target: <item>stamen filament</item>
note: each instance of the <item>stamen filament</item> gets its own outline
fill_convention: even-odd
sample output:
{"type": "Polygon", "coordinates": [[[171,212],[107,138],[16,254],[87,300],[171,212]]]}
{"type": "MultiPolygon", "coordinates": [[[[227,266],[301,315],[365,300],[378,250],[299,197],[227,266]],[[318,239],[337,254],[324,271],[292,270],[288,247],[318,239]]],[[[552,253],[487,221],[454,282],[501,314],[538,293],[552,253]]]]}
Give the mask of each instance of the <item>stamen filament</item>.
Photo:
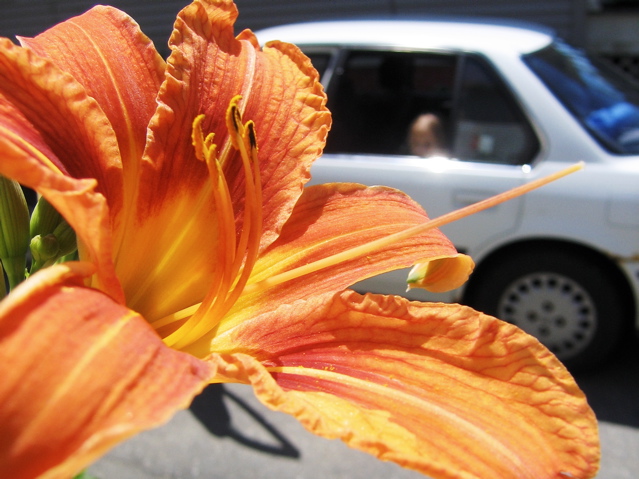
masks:
{"type": "Polygon", "coordinates": [[[227,124],[231,144],[239,152],[245,177],[245,196],[243,225],[240,237],[236,242],[234,214],[232,201],[221,163],[227,161],[226,156],[219,160],[215,157],[215,148],[211,141],[203,142],[200,126],[202,117],[198,117],[194,123],[193,139],[197,158],[204,157],[209,169],[209,175],[214,186],[214,198],[220,230],[220,246],[221,252],[219,258],[220,272],[203,302],[162,318],[153,323],[155,327],[168,325],[185,320],[174,332],[164,338],[165,344],[180,349],[214,328],[235,303],[242,293],[257,260],[262,232],[262,192],[255,131],[253,121],[242,124],[238,106],[241,97],[234,97],[227,111],[227,124]]]}
{"type": "MultiPolygon", "coordinates": [[[[255,166],[249,158],[249,153],[247,150],[241,124],[234,124],[233,125],[235,133],[239,138],[234,143],[239,151],[241,156],[245,175],[245,200],[243,226],[237,248],[237,252],[246,252],[249,247],[249,240],[255,236],[256,227],[260,228],[260,237],[261,235],[261,221],[257,225],[253,222],[258,212],[261,213],[261,184],[257,184],[255,176],[259,182],[259,169],[254,170],[255,166]]],[[[234,277],[239,281],[238,274],[245,260],[245,254],[238,254],[235,259],[232,269],[234,277]]],[[[233,113],[232,117],[235,118],[233,113]]]]}
{"type": "Polygon", "coordinates": [[[453,222],[520,196],[547,184],[577,171],[583,168],[583,161],[567,168],[544,177],[519,186],[468,206],[440,216],[425,223],[344,251],[331,256],[290,270],[246,286],[243,293],[251,294],[261,290],[268,289],[280,284],[317,271],[370,253],[384,248],[397,242],[453,222]]]}
{"type": "Polygon", "coordinates": [[[241,272],[225,304],[225,310],[229,309],[236,301],[244,290],[257,259],[262,232],[263,213],[262,208],[262,190],[254,126],[253,122],[248,122],[242,136],[243,141],[240,145],[240,150],[246,174],[245,222],[249,222],[248,231],[252,232],[249,238],[247,234],[248,244],[242,247],[246,252],[246,258],[241,272]]]}
{"type": "Polygon", "coordinates": [[[234,217],[232,201],[220,162],[216,156],[216,147],[213,143],[213,134],[208,134],[205,139],[200,127],[205,115],[200,115],[194,120],[192,137],[196,155],[198,159],[206,163],[211,183],[217,223],[220,227],[218,229],[218,240],[217,259],[220,274],[213,276],[209,290],[203,302],[198,304],[192,314],[184,314],[184,310],[164,317],[152,323],[155,329],[181,321],[187,320],[163,340],[168,345],[172,345],[181,340],[201,322],[204,315],[196,313],[201,310],[210,310],[225,297],[233,281],[231,266],[235,260],[236,252],[235,248],[234,217]]]}
{"type": "Polygon", "coordinates": [[[198,303],[183,309],[152,322],[152,326],[157,330],[161,328],[169,325],[176,322],[181,321],[190,317],[195,314],[198,309],[203,303],[198,303]]]}

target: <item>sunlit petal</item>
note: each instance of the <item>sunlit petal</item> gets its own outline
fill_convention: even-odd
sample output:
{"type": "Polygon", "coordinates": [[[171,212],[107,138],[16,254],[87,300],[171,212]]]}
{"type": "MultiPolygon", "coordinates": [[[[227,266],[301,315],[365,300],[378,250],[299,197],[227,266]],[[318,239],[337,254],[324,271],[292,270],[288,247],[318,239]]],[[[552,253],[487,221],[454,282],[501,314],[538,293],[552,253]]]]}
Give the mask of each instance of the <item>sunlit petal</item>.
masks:
{"type": "Polygon", "coordinates": [[[212,372],[208,365],[190,356],[166,348],[155,333],[141,317],[97,291],[80,286],[82,277],[92,273],[92,267],[86,263],[69,263],[45,269],[28,280],[0,304],[0,376],[0,466],[3,476],[18,479],[37,476],[47,471],[47,478],[70,478],[116,443],[140,431],[165,423],[176,409],[187,407],[192,397],[200,391],[212,372]]]}
{"type": "Polygon", "coordinates": [[[395,297],[362,296],[349,292],[331,298],[326,296],[289,305],[245,323],[217,339],[215,346],[223,355],[212,359],[220,365],[220,380],[252,383],[259,398],[271,408],[293,414],[312,432],[330,438],[340,438],[352,446],[436,478],[501,478],[536,479],[566,477],[593,477],[598,467],[596,420],[583,395],[567,371],[539,342],[511,325],[458,305],[412,303],[395,297]]]}
{"type": "Polygon", "coordinates": [[[161,108],[158,112],[157,125],[152,125],[152,141],[148,153],[151,158],[171,158],[162,162],[165,176],[177,171],[188,181],[193,181],[183,171],[192,156],[190,145],[190,127],[194,117],[202,112],[206,118],[202,125],[203,131],[215,133],[215,141],[222,156],[229,155],[224,166],[238,214],[242,207],[243,175],[237,153],[230,151],[230,140],[225,123],[225,110],[236,95],[243,97],[240,106],[243,120],[255,122],[258,140],[264,203],[269,206],[264,216],[264,246],[271,242],[287,217],[309,176],[310,164],[321,154],[330,122],[330,116],[325,105],[326,99],[317,74],[307,57],[292,45],[273,43],[260,51],[257,40],[250,32],[245,31],[235,38],[233,25],[237,16],[237,9],[231,0],[196,0],[179,14],[170,43],[173,53],[168,61],[167,79],[160,94],[161,108]]]}
{"type": "Polygon", "coordinates": [[[48,58],[58,67],[83,85],[89,95],[97,100],[115,131],[122,157],[128,203],[132,201],[134,189],[138,179],[139,163],[145,144],[148,123],[156,108],[155,100],[164,74],[164,62],[155,49],[152,43],[140,30],[138,25],[125,13],[111,7],[97,6],[84,14],[61,23],[33,38],[19,37],[21,44],[30,48],[40,56],[48,58]]]}
{"type": "MultiPolygon", "coordinates": [[[[472,270],[473,262],[469,257],[459,254],[447,238],[438,230],[430,230],[416,236],[368,250],[364,247],[371,242],[384,239],[395,233],[426,222],[428,218],[422,208],[406,195],[394,189],[382,187],[366,187],[356,184],[328,184],[307,187],[278,238],[257,261],[249,285],[235,307],[221,322],[217,334],[254,315],[300,299],[329,292],[337,292],[361,280],[392,270],[409,266],[429,258],[438,258],[441,270],[433,269],[430,279],[433,284],[447,286],[451,289],[464,283],[472,270]],[[301,269],[299,275],[317,263],[324,268],[279,283],[280,277],[301,269]],[[444,270],[448,275],[441,275],[444,270]]],[[[205,348],[209,337],[205,335],[195,348],[205,348]]]]}
{"type": "MultiPolygon", "coordinates": [[[[119,210],[122,200],[122,184],[120,155],[115,134],[105,114],[95,100],[88,96],[83,86],[70,76],[48,61],[29,50],[15,45],[7,39],[0,39],[0,142],[0,146],[10,143],[30,142],[32,135],[19,138],[25,129],[20,126],[28,121],[32,130],[36,132],[52,154],[47,156],[57,170],[76,178],[96,178],[99,190],[107,196],[113,214],[119,210]],[[20,112],[21,119],[17,117],[16,111],[20,112]]],[[[38,157],[39,161],[46,163],[43,158],[38,157]]]]}
{"type": "MultiPolygon", "coordinates": [[[[420,206],[399,190],[383,187],[367,187],[356,184],[334,183],[308,187],[296,205],[278,240],[265,251],[254,268],[251,283],[258,283],[285,271],[324,260],[339,254],[346,255],[343,259],[309,277],[301,277],[292,281],[298,298],[303,298],[310,282],[314,293],[319,294],[325,291],[336,291],[368,277],[403,267],[407,267],[427,258],[449,258],[450,262],[457,263],[459,255],[450,241],[436,228],[407,239],[369,250],[357,248],[429,221],[427,215],[420,206]]],[[[448,277],[453,289],[466,281],[472,269],[472,261],[470,268],[456,270],[448,277]]]]}
{"type": "Polygon", "coordinates": [[[17,141],[15,136],[0,128],[0,141],[3,145],[2,161],[0,161],[0,173],[34,189],[47,198],[52,205],[63,215],[75,230],[78,238],[78,247],[82,258],[95,264],[95,275],[87,282],[104,291],[120,302],[124,302],[123,292],[119,281],[115,275],[112,256],[111,220],[106,200],[102,194],[96,192],[96,181],[92,179],[83,179],[77,180],[58,172],[49,160],[56,157],[48,148],[38,133],[26,122],[17,121],[19,117],[14,117],[10,127],[21,132],[23,138],[29,138],[29,142],[17,141]]]}

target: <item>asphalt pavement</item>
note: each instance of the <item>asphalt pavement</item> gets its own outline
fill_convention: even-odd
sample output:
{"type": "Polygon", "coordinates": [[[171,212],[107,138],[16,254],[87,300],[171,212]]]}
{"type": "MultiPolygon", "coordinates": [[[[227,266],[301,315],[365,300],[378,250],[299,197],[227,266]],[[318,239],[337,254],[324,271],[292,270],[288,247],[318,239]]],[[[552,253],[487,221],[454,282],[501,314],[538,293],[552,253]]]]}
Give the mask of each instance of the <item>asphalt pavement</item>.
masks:
{"type": "MultiPolygon", "coordinates": [[[[208,388],[198,397],[189,410],[180,412],[165,426],[141,434],[114,449],[88,470],[99,479],[225,479],[230,477],[237,479],[417,479],[424,476],[378,460],[350,448],[338,440],[329,441],[310,434],[292,417],[268,410],[257,401],[250,387],[239,385],[216,385],[208,388]]],[[[599,419],[602,447],[602,467],[597,479],[636,479],[639,475],[639,341],[631,341],[616,358],[597,370],[574,374],[599,419]]]]}

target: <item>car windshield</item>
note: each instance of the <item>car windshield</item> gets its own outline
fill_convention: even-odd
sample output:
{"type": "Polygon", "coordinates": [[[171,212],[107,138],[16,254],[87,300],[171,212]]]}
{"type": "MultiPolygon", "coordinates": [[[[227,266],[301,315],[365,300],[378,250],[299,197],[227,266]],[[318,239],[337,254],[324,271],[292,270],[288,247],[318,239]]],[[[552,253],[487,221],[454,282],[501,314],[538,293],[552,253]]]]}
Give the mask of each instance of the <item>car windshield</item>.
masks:
{"type": "Polygon", "coordinates": [[[524,56],[524,61],[564,105],[585,127],[603,147],[614,154],[627,155],[639,153],[639,96],[636,84],[611,69],[601,62],[589,57],[581,51],[560,41],[556,42],[541,50],[524,56]]]}

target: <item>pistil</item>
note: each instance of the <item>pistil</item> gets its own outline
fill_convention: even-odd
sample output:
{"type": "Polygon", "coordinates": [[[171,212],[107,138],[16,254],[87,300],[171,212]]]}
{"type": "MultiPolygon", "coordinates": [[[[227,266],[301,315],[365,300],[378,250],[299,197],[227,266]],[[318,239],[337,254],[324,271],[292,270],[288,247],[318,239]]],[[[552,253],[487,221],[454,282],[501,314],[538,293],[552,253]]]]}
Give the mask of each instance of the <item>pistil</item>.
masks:
{"type": "Polygon", "coordinates": [[[432,229],[440,227],[515,198],[579,170],[583,167],[583,163],[579,163],[547,176],[516,187],[510,190],[441,216],[425,223],[344,251],[331,256],[290,270],[249,285],[244,290],[245,295],[271,288],[275,286],[358,257],[361,257],[432,229]]]}

